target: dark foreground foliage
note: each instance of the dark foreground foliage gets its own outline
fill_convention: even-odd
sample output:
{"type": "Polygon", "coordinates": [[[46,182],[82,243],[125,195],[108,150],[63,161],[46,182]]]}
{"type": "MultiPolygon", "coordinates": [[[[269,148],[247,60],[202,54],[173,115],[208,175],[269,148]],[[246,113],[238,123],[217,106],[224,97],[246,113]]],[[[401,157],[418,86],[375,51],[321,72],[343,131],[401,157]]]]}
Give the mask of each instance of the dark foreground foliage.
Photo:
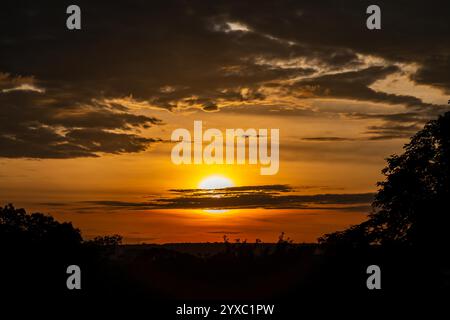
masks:
{"type": "MultiPolygon", "coordinates": [[[[350,296],[373,295],[366,287],[366,267],[372,264],[380,265],[383,271],[383,294],[403,292],[407,294],[448,289],[449,285],[445,267],[425,260],[411,248],[374,246],[363,248],[342,247],[338,248],[315,244],[295,244],[281,237],[277,244],[253,243],[231,243],[227,242],[208,245],[218,247],[212,254],[188,254],[176,249],[169,249],[163,245],[120,245],[120,236],[97,238],[90,241],[83,241],[78,230],[73,228],[71,224],[57,222],[50,217],[40,214],[27,215],[23,209],[16,209],[10,205],[0,210],[1,249],[2,255],[1,271],[2,291],[10,296],[16,295],[21,297],[30,296],[69,297],[75,295],[93,298],[128,298],[221,300],[228,299],[291,299],[305,295],[319,294],[323,297],[346,294],[350,296]],[[82,272],[82,291],[71,291],[66,288],[66,267],[72,264],[80,265],[82,272]]],[[[203,244],[191,244],[198,247],[203,244]]]]}

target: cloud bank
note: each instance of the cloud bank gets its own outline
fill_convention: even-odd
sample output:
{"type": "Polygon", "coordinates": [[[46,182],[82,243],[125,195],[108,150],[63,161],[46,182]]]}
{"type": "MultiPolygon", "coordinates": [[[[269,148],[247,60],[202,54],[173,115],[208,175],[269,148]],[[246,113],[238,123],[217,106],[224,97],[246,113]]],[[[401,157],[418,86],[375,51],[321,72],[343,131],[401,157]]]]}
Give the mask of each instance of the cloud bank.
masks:
{"type": "MultiPolygon", "coordinates": [[[[425,102],[414,95],[385,93],[371,88],[375,82],[395,74],[407,75],[413,83],[431,86],[450,94],[450,55],[448,14],[450,5],[448,1],[437,1],[430,5],[407,1],[382,1],[377,4],[383,9],[382,31],[369,33],[365,27],[365,8],[371,3],[364,1],[229,1],[219,0],[214,2],[170,0],[145,2],[131,0],[127,4],[102,1],[81,1],[77,3],[82,9],[82,31],[70,32],[64,28],[66,3],[46,1],[30,2],[18,8],[13,4],[2,5],[0,48],[0,157],[58,158],[93,157],[105,153],[123,153],[144,151],[157,138],[144,136],[140,130],[159,123],[158,119],[138,114],[133,110],[133,106],[170,110],[195,108],[209,112],[216,112],[229,107],[274,103],[280,99],[291,99],[294,107],[277,113],[310,114],[315,111],[300,105],[303,98],[332,98],[405,106],[410,110],[405,115],[389,116],[387,124],[367,129],[374,139],[388,139],[404,137],[429,118],[445,110],[447,106],[425,102]],[[409,65],[418,66],[413,73],[404,68],[409,65]]],[[[360,118],[375,116],[361,111],[360,118]]]]}

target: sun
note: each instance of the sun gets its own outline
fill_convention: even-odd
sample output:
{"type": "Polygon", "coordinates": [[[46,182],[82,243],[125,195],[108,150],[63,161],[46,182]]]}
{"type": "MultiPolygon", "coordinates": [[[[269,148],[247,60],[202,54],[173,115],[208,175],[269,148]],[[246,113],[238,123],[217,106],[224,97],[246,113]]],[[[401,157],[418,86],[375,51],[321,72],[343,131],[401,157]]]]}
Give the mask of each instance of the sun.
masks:
{"type": "Polygon", "coordinates": [[[212,175],[205,178],[201,181],[200,182],[198,186],[201,189],[219,189],[233,187],[234,185],[233,181],[230,179],[226,177],[219,175],[212,175]]]}

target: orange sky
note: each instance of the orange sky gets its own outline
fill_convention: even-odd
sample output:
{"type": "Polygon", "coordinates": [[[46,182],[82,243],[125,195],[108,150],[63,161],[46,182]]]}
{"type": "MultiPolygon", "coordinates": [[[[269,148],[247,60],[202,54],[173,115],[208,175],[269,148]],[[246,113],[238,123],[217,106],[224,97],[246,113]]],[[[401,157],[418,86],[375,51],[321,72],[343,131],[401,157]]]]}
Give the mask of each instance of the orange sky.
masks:
{"type": "MultiPolygon", "coordinates": [[[[335,142],[331,141],[303,141],[302,138],[325,135],[358,138],[367,122],[348,119],[304,118],[285,116],[251,116],[251,125],[256,128],[280,128],[280,170],[276,175],[260,176],[259,165],[175,165],[171,162],[170,153],[173,143],[157,143],[145,152],[126,155],[105,155],[99,158],[52,160],[2,160],[2,200],[12,202],[31,211],[39,210],[53,215],[62,221],[71,221],[82,230],[84,237],[107,234],[122,234],[125,242],[174,242],[221,241],[223,235],[253,241],[258,238],[268,241],[275,241],[282,230],[295,241],[310,242],[327,232],[338,230],[363,221],[368,209],[351,210],[269,209],[258,208],[229,210],[223,213],[210,213],[197,209],[167,209],[105,208],[101,206],[89,206],[81,202],[90,201],[107,201],[144,202],[148,196],[165,197],[171,189],[186,189],[197,188],[201,180],[209,176],[219,174],[232,180],[235,186],[286,184],[296,189],[296,194],[338,194],[375,192],[375,183],[382,178],[380,172],[387,154],[400,151],[404,140],[335,142]]],[[[187,114],[180,112],[174,114],[153,110],[147,112],[160,117],[167,124],[148,129],[148,134],[169,140],[172,128],[183,127],[192,130],[193,120],[202,119],[206,128],[232,128],[235,123],[245,124],[249,116],[232,113],[221,115],[197,111],[187,114]]],[[[328,105],[335,106],[334,101],[328,101],[328,105]]]]}
{"type": "Polygon", "coordinates": [[[12,203],[30,212],[41,211],[78,226],[86,238],[109,234],[121,234],[126,243],[221,241],[224,234],[240,239],[274,241],[282,231],[297,242],[312,242],[325,233],[344,229],[365,219],[387,156],[401,152],[403,144],[429,120],[446,110],[450,85],[448,71],[450,67],[446,11],[434,6],[423,16],[423,6],[389,3],[390,15],[383,16],[384,29],[371,33],[365,28],[364,11],[357,4],[342,10],[339,3],[312,3],[273,1],[258,3],[242,1],[210,4],[175,0],[159,2],[138,2],[125,8],[112,3],[106,7],[93,2],[82,5],[89,21],[82,30],[71,32],[55,26],[61,19],[59,8],[43,8],[32,2],[10,13],[0,43],[0,204],[12,203]],[[192,131],[195,120],[202,120],[204,129],[280,129],[280,167],[276,175],[260,175],[260,165],[174,165],[171,160],[171,133],[179,127],[192,131]],[[221,194],[204,194],[189,190],[198,188],[200,182],[211,175],[220,175],[231,180],[234,186],[221,194]],[[222,211],[208,212],[211,208],[222,211]]]}

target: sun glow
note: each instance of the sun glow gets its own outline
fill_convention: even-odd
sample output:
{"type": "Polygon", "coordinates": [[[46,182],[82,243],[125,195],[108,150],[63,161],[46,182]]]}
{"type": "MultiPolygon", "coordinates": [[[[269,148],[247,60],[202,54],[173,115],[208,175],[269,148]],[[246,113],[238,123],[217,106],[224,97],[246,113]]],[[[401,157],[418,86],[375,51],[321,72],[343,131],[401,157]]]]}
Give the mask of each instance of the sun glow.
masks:
{"type": "MultiPolygon", "coordinates": [[[[201,189],[212,190],[216,189],[220,189],[232,187],[234,186],[234,184],[232,180],[226,177],[219,175],[211,175],[201,180],[198,186],[201,189]]],[[[204,212],[214,214],[220,213],[224,213],[228,211],[227,209],[206,209],[208,210],[203,210],[204,212]]],[[[218,198],[221,195],[217,195],[218,198]]]]}
{"type": "Polygon", "coordinates": [[[201,181],[198,186],[201,189],[208,189],[210,190],[215,189],[219,189],[233,187],[234,185],[233,181],[230,179],[220,175],[211,175],[213,176],[209,176],[201,181]]]}

